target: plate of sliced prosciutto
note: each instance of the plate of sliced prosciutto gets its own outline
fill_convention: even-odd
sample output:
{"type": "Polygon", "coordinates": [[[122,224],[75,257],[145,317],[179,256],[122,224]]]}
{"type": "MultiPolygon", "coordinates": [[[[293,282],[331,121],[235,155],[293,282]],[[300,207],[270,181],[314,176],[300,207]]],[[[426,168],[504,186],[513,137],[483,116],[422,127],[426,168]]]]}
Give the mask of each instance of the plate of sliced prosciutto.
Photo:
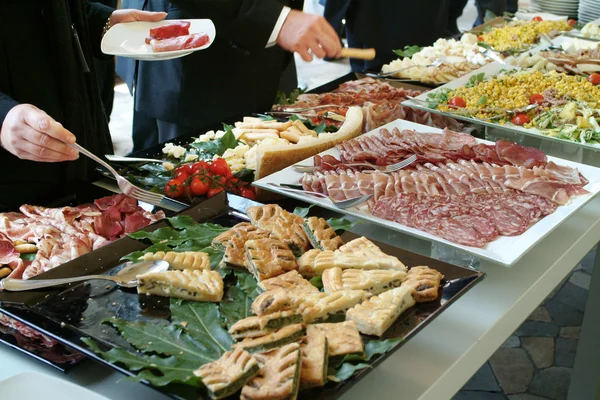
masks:
{"type": "Polygon", "coordinates": [[[425,239],[453,246],[482,258],[508,266],[513,265],[538,242],[600,192],[600,169],[582,164],[548,156],[538,149],[499,139],[496,143],[477,139],[467,134],[438,129],[402,120],[397,120],[299,163],[316,167],[312,171],[300,173],[292,166],[255,182],[256,186],[333,210],[343,212],[385,227],[425,239]],[[296,186],[305,190],[323,193],[335,202],[372,194],[368,201],[352,208],[340,210],[328,199],[302,193],[292,193],[269,184],[296,186]],[[417,161],[406,168],[392,173],[381,172],[370,167],[352,167],[349,163],[365,162],[379,166],[394,164],[413,155],[417,155],[417,161]]]}
{"type": "Polygon", "coordinates": [[[101,48],[103,53],[116,56],[132,58],[137,60],[152,61],[167,60],[186,56],[196,51],[203,50],[209,47],[215,39],[216,33],[215,27],[212,21],[208,19],[190,19],[188,20],[166,20],[158,22],[132,22],[118,24],[109,29],[102,39],[101,48]]]}

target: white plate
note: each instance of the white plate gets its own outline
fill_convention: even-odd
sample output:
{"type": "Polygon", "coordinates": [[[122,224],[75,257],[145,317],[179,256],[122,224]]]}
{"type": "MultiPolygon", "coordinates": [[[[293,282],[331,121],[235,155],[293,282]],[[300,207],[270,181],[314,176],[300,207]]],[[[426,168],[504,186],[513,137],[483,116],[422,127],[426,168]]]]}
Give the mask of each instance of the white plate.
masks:
{"type": "MultiPolygon", "coordinates": [[[[600,169],[570,161],[548,156],[548,159],[558,164],[577,168],[590,182],[585,188],[590,191],[589,195],[575,197],[566,205],[558,207],[554,213],[544,218],[531,227],[523,235],[512,237],[502,236],[490,243],[484,248],[469,247],[450,242],[420,230],[408,227],[395,222],[376,217],[366,211],[361,211],[356,208],[341,210],[332,205],[327,199],[319,198],[304,194],[287,192],[271,186],[266,186],[269,182],[280,184],[298,184],[302,174],[295,171],[290,167],[254,182],[256,186],[332,210],[355,216],[381,226],[432,241],[446,244],[476,255],[481,258],[508,266],[513,265],[522,257],[537,243],[573,214],[587,203],[600,192],[600,169]]],[[[430,127],[402,120],[397,120],[382,127],[390,130],[396,127],[400,130],[411,129],[418,132],[441,133],[440,129],[430,127]]],[[[336,147],[319,154],[323,155],[328,154],[339,158],[340,152],[336,147]]],[[[300,163],[304,165],[314,165],[312,157],[300,163]]],[[[378,129],[367,133],[364,135],[377,135],[378,129]]],[[[493,144],[493,142],[478,139],[479,143],[493,144]]]]}
{"type": "Polygon", "coordinates": [[[0,399],[37,400],[43,399],[48,400],[74,399],[80,400],[108,400],[108,399],[84,388],[61,379],[56,378],[43,374],[32,372],[26,372],[8,378],[0,382],[0,399]]]}
{"type": "MultiPolygon", "coordinates": [[[[502,125],[492,122],[472,118],[458,114],[445,112],[435,109],[429,108],[426,104],[428,93],[432,93],[446,89],[454,90],[467,84],[471,76],[481,73],[485,73],[486,78],[500,74],[500,70],[522,69],[518,67],[510,65],[503,65],[497,62],[493,62],[481,68],[451,82],[416,97],[417,101],[407,100],[402,103],[403,105],[454,118],[474,123],[499,129],[512,131],[546,140],[563,143],[571,143],[574,145],[596,150],[600,149],[600,144],[585,144],[580,142],[576,142],[545,135],[535,128],[526,128],[512,124],[502,125]]],[[[530,52],[534,53],[548,47],[547,45],[539,45],[530,52]]],[[[558,42],[553,40],[553,44],[558,42]]],[[[564,39],[559,40],[564,41],[564,39]]]]}
{"type": "Polygon", "coordinates": [[[518,11],[515,15],[516,18],[522,20],[530,20],[537,16],[541,17],[545,21],[563,21],[569,18],[566,16],[562,16],[549,13],[539,12],[541,13],[529,12],[529,13],[518,11]]]}
{"type": "Polygon", "coordinates": [[[182,57],[190,54],[193,52],[205,49],[209,47],[215,39],[216,33],[215,27],[212,21],[208,19],[185,19],[191,23],[189,30],[190,34],[199,33],[206,33],[209,37],[209,42],[200,48],[163,52],[153,52],[150,46],[145,43],[145,39],[149,36],[149,30],[154,27],[166,25],[179,20],[165,20],[158,22],[134,22],[115,24],[104,36],[101,43],[101,49],[103,53],[111,55],[147,61],[162,60],[167,60],[182,57]]]}

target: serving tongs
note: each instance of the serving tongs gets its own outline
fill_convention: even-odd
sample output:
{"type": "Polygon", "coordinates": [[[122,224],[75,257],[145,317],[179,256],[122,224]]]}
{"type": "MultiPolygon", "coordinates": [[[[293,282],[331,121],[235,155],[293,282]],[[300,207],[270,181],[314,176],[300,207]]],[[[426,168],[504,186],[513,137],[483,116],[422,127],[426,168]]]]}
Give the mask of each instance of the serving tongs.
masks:
{"type": "MultiPolygon", "coordinates": [[[[365,162],[355,163],[347,163],[341,164],[345,167],[362,167],[386,173],[390,173],[395,172],[407,167],[413,163],[417,160],[417,156],[413,154],[409,157],[397,163],[385,166],[380,166],[365,162]]],[[[296,172],[305,173],[310,173],[315,171],[319,169],[319,167],[315,166],[297,164],[292,167],[296,172]]]]}

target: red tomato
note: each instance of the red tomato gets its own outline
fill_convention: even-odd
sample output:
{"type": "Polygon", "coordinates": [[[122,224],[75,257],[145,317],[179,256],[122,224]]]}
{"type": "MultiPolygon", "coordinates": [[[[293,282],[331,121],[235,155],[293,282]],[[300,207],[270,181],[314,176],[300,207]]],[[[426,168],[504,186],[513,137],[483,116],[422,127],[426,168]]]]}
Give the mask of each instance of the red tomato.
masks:
{"type": "Polygon", "coordinates": [[[480,36],[477,36],[477,38],[479,42],[483,42],[484,40],[483,36],[482,35],[478,35],[480,36]]]}
{"type": "Polygon", "coordinates": [[[513,124],[522,126],[529,122],[531,122],[530,121],[529,117],[525,114],[517,114],[514,118],[513,116],[512,122],[513,124]]]}
{"type": "Polygon", "coordinates": [[[210,170],[213,174],[222,176],[226,177],[230,177],[231,175],[231,171],[225,159],[221,158],[218,158],[212,162],[210,166],[210,170]]]}
{"type": "Polygon", "coordinates": [[[449,105],[456,108],[465,108],[466,106],[466,102],[463,98],[459,97],[452,97],[448,102],[449,105]]]}
{"type": "Polygon", "coordinates": [[[184,193],[184,185],[183,181],[177,178],[171,180],[167,183],[165,187],[165,191],[166,195],[172,198],[177,198],[181,197],[184,193]]]}
{"type": "Polygon", "coordinates": [[[577,22],[575,19],[569,19],[568,22],[569,25],[574,26],[578,23],[577,22]]]}
{"type": "Polygon", "coordinates": [[[198,197],[203,196],[208,192],[209,188],[209,184],[198,175],[194,175],[191,181],[190,186],[191,192],[193,195],[198,197]]]}
{"type": "Polygon", "coordinates": [[[600,83],[600,74],[598,73],[593,73],[589,76],[588,77],[588,81],[592,83],[594,85],[599,85],[600,83]]]}
{"type": "Polygon", "coordinates": [[[195,173],[203,173],[210,170],[210,168],[209,164],[205,161],[202,160],[197,162],[192,165],[192,172],[195,173]]]}
{"type": "Polygon", "coordinates": [[[190,175],[193,173],[192,168],[193,167],[187,164],[184,164],[175,169],[175,174],[177,175],[183,173],[184,173],[189,176],[190,175]]]}
{"type": "Polygon", "coordinates": [[[542,17],[540,16],[536,16],[532,18],[532,21],[539,22],[543,21],[542,17]]]}
{"type": "Polygon", "coordinates": [[[251,188],[243,188],[242,187],[241,192],[242,197],[254,200],[256,199],[256,196],[254,190],[251,188]]]}
{"type": "Polygon", "coordinates": [[[223,176],[213,176],[212,181],[213,179],[213,186],[216,187],[225,187],[227,181],[225,177],[223,176]]]}
{"type": "Polygon", "coordinates": [[[538,93],[539,94],[534,94],[529,97],[530,104],[544,104],[542,103],[546,100],[545,99],[543,95],[538,93]]]}
{"type": "Polygon", "coordinates": [[[225,189],[222,187],[218,187],[220,188],[209,188],[208,193],[207,191],[207,196],[208,198],[212,197],[217,194],[223,191],[225,189]]]}

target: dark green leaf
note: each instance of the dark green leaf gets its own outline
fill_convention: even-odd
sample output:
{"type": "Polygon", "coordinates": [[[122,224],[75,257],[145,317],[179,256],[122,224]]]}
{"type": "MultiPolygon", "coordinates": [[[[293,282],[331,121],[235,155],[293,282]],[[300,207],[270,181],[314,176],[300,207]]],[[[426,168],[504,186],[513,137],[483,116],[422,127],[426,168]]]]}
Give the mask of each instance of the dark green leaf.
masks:
{"type": "Polygon", "coordinates": [[[404,50],[393,50],[395,54],[402,58],[405,57],[411,58],[417,53],[424,49],[422,48],[424,47],[416,46],[406,46],[405,45],[404,50]]]}
{"type": "Polygon", "coordinates": [[[254,181],[255,177],[255,171],[253,170],[245,168],[235,173],[234,176],[240,180],[246,182],[251,183],[254,181]]]}
{"type": "Polygon", "coordinates": [[[300,207],[296,207],[293,212],[293,214],[297,215],[304,218],[308,215],[310,210],[314,205],[310,205],[309,207],[304,207],[306,208],[300,207]]]}
{"type": "Polygon", "coordinates": [[[212,159],[214,155],[222,156],[227,149],[234,148],[239,144],[233,133],[230,129],[226,129],[225,135],[218,139],[207,141],[209,142],[194,142],[190,145],[197,150],[198,150],[198,154],[201,159],[212,159]]]}
{"type": "Polygon", "coordinates": [[[140,231],[128,234],[128,236],[134,239],[139,240],[150,240],[154,244],[158,244],[162,243],[171,245],[172,246],[184,243],[186,241],[190,239],[186,236],[182,236],[182,232],[167,227],[163,227],[151,232],[144,231],[140,231]]]}
{"type": "Polygon", "coordinates": [[[158,243],[147,248],[143,250],[134,252],[127,255],[121,258],[121,260],[138,261],[140,257],[141,257],[146,253],[152,252],[152,253],[160,251],[172,251],[171,247],[164,243],[158,243]]]}
{"type": "Polygon", "coordinates": [[[398,338],[394,339],[380,340],[370,340],[365,346],[365,360],[370,362],[375,355],[384,354],[388,351],[395,347],[399,343],[404,339],[398,338]]]}
{"type": "Polygon", "coordinates": [[[261,115],[259,118],[264,121],[274,121],[276,120],[273,116],[269,115],[261,115]]]}
{"type": "Polygon", "coordinates": [[[311,284],[320,290],[323,288],[323,284],[322,277],[320,276],[316,276],[312,278],[311,277],[310,282],[311,284]]]}
{"type": "Polygon", "coordinates": [[[428,103],[428,108],[436,109],[439,105],[448,103],[449,98],[448,93],[451,91],[447,89],[439,89],[428,93],[426,102],[428,103]]]}
{"type": "Polygon", "coordinates": [[[247,294],[250,298],[255,299],[261,292],[257,282],[253,276],[253,275],[246,271],[239,270],[235,270],[234,272],[238,282],[239,287],[247,294]]]}
{"type": "Polygon", "coordinates": [[[317,134],[322,134],[326,129],[325,119],[323,119],[321,123],[313,128],[317,134]]]}
{"type": "Polygon", "coordinates": [[[223,329],[223,321],[219,314],[217,305],[213,303],[203,302],[184,301],[177,299],[171,299],[171,318],[173,323],[185,328],[185,332],[206,348],[209,356],[219,358],[224,352],[228,351],[233,343],[233,340],[227,331],[223,329]]]}
{"type": "Polygon", "coordinates": [[[303,89],[297,88],[293,90],[286,96],[287,95],[283,92],[284,91],[278,90],[276,95],[275,104],[282,105],[287,105],[294,104],[297,100],[298,96],[304,93],[303,89]]]}
{"type": "Polygon", "coordinates": [[[337,382],[341,382],[346,380],[352,377],[354,373],[360,370],[371,367],[368,363],[363,363],[355,364],[345,363],[337,370],[330,370],[329,379],[337,382]]]}
{"type": "Polygon", "coordinates": [[[252,315],[251,306],[254,299],[248,296],[248,294],[238,285],[229,287],[226,293],[223,300],[220,302],[219,307],[221,315],[225,318],[227,328],[229,328],[236,322],[252,315]]]}
{"type": "Polygon", "coordinates": [[[25,254],[20,254],[20,258],[25,261],[31,261],[35,260],[36,254],[38,253],[29,253],[25,254]]]}
{"type": "Polygon", "coordinates": [[[357,221],[351,221],[344,218],[331,218],[327,220],[328,223],[336,232],[341,231],[349,231],[359,222],[357,221]]]}
{"type": "Polygon", "coordinates": [[[485,77],[485,73],[482,72],[482,73],[475,74],[470,77],[466,85],[464,85],[468,88],[470,88],[476,86],[483,81],[485,77]]]}

